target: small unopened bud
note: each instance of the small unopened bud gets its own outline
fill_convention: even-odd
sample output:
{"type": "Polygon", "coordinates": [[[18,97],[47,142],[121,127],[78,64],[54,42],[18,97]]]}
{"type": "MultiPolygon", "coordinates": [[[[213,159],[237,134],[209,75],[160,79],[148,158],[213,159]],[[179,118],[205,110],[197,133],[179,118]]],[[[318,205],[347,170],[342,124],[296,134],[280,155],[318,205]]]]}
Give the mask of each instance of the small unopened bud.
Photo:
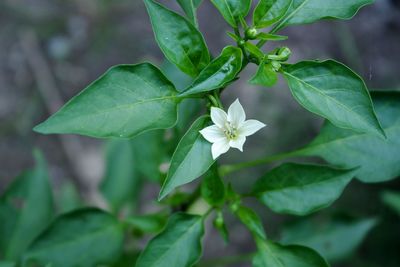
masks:
{"type": "Polygon", "coordinates": [[[277,50],[275,54],[266,55],[268,56],[266,57],[270,60],[280,61],[284,61],[288,60],[290,55],[291,55],[291,50],[287,47],[282,47],[277,50]]]}
{"type": "Polygon", "coordinates": [[[253,40],[257,38],[258,32],[256,28],[252,27],[250,28],[249,28],[245,31],[245,35],[247,39],[253,40]]]}
{"type": "Polygon", "coordinates": [[[246,43],[246,41],[245,41],[241,39],[241,40],[238,41],[238,45],[240,46],[244,46],[246,43]]]}
{"type": "Polygon", "coordinates": [[[276,61],[272,61],[271,64],[274,70],[274,71],[278,72],[280,70],[281,66],[281,64],[280,63],[276,61]]]}

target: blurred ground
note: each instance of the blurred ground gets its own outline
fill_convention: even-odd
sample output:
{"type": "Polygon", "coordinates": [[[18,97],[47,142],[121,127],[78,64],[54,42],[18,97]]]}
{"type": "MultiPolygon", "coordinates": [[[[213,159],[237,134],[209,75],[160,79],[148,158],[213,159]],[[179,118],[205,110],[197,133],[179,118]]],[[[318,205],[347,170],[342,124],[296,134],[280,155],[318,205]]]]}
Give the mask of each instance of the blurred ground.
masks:
{"type": "MultiPolygon", "coordinates": [[[[145,60],[161,65],[163,57],[155,42],[148,18],[141,0],[122,0],[118,1],[96,0],[2,0],[0,5],[0,192],[21,171],[32,166],[31,150],[36,147],[43,150],[48,161],[54,186],[69,178],[77,183],[83,195],[93,203],[99,203],[95,188],[103,173],[103,141],[74,136],[41,136],[31,131],[32,127],[47,117],[112,65],[124,63],[134,63],[145,60]]],[[[362,9],[353,20],[346,22],[322,22],[311,25],[291,27],[283,31],[290,37],[285,43],[293,52],[291,60],[334,58],[347,64],[363,76],[370,89],[400,89],[400,1],[378,0],[375,4],[362,9]]],[[[242,74],[242,79],[227,90],[223,100],[228,105],[238,96],[249,116],[260,119],[270,126],[248,142],[244,153],[233,152],[223,160],[231,162],[249,159],[302,146],[314,137],[322,121],[304,110],[293,101],[285,85],[281,83],[273,89],[257,88],[246,83],[254,67],[242,74]]],[[[382,210],[379,198],[381,189],[400,189],[399,181],[376,185],[364,185],[355,181],[345,192],[333,209],[338,210],[345,206],[348,210],[357,211],[360,216],[374,216],[382,210]]],[[[225,33],[228,29],[227,24],[209,2],[205,0],[199,11],[200,27],[213,54],[217,55],[222,48],[231,41],[225,33]]],[[[386,257],[380,253],[391,253],[391,248],[384,251],[376,250],[373,244],[384,241],[392,248],[400,249],[400,234],[397,230],[397,243],[389,238],[389,233],[372,233],[355,259],[366,257],[371,259],[370,266],[400,266],[399,258],[384,265],[373,264],[386,257]]],[[[230,248],[224,248],[222,242],[210,242],[206,255],[217,255],[226,251],[230,254],[244,250],[249,252],[253,245],[246,232],[234,224],[236,235],[230,248]]],[[[282,222],[290,219],[266,213],[270,223],[267,230],[272,236],[276,236],[282,222]]],[[[260,174],[261,168],[245,174],[232,177],[239,185],[243,180],[260,174]]],[[[179,10],[174,1],[163,0],[166,5],[179,10]]],[[[343,266],[368,266],[361,262],[343,266]]],[[[270,44],[267,49],[273,48],[270,44]]]]}

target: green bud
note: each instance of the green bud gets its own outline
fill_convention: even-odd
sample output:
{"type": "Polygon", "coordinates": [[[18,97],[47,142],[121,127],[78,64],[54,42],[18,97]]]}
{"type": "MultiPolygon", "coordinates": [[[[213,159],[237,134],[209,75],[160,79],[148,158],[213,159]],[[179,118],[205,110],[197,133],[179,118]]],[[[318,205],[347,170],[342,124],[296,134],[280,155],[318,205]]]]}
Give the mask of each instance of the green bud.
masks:
{"type": "Polygon", "coordinates": [[[281,66],[281,64],[279,62],[275,61],[271,61],[271,64],[274,70],[277,72],[280,70],[281,66]]]}
{"type": "Polygon", "coordinates": [[[256,39],[256,38],[258,34],[258,32],[256,28],[252,27],[250,28],[249,28],[245,31],[245,35],[247,39],[253,40],[256,39]]]}
{"type": "Polygon", "coordinates": [[[267,55],[267,58],[270,60],[280,61],[284,61],[288,60],[290,55],[291,55],[291,50],[287,47],[283,47],[278,49],[277,49],[275,53],[267,55]]]}
{"type": "Polygon", "coordinates": [[[243,40],[239,40],[238,43],[239,46],[244,46],[246,43],[247,42],[243,40]]]}

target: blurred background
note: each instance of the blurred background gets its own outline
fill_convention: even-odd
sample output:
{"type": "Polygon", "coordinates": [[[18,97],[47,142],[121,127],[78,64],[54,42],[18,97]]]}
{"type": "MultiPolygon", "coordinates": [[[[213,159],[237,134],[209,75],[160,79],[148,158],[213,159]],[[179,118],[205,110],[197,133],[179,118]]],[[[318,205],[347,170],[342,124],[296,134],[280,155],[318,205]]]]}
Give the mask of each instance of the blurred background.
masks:
{"type": "MultiPolygon", "coordinates": [[[[47,160],[56,201],[60,212],[81,205],[107,206],[98,188],[118,174],[115,169],[131,168],[131,162],[118,162],[124,160],[124,144],[78,136],[45,136],[34,133],[32,128],[57,110],[68,100],[113,65],[150,61],[163,68],[167,75],[181,88],[191,81],[166,62],[154,39],[147,13],[141,0],[0,0],[0,194],[20,172],[33,167],[32,149],[39,148],[47,160]]],[[[262,214],[267,232],[271,238],[288,242],[301,242],[318,247],[334,266],[400,267],[400,216],[390,205],[390,195],[383,192],[400,190],[400,180],[377,184],[363,184],[354,180],[332,207],[307,218],[277,215],[252,202],[246,203],[262,214]]],[[[324,21],[310,25],[290,27],[282,31],[290,38],[281,44],[275,43],[268,44],[265,49],[271,50],[278,45],[287,45],[292,51],[291,61],[334,58],[348,65],[362,76],[371,90],[400,89],[400,0],[376,0],[376,4],[363,8],[351,21],[324,21]]],[[[306,111],[293,100],[287,87],[282,81],[272,89],[252,86],[246,82],[255,70],[256,66],[251,66],[241,74],[240,80],[224,91],[223,102],[227,106],[238,96],[249,117],[261,120],[270,125],[247,142],[244,152],[231,151],[221,160],[228,164],[301,147],[313,139],[321,126],[322,120],[306,111]]],[[[205,261],[202,266],[250,266],[245,262],[229,265],[236,255],[254,251],[254,245],[247,231],[228,216],[232,244],[227,246],[213,230],[205,237],[205,261]],[[222,263],[212,259],[220,255],[233,256],[222,263]]],[[[229,28],[221,16],[208,0],[204,0],[199,9],[199,23],[212,55],[218,55],[223,46],[234,43],[225,33],[229,28]]],[[[160,186],[154,182],[134,184],[136,199],[135,213],[145,213],[157,210],[156,197],[160,186]]],[[[231,175],[227,180],[244,190],[271,165],[231,175]]],[[[160,152],[142,142],[136,142],[136,149],[145,157],[158,156],[160,152]]],[[[182,12],[174,0],[159,1],[172,9],[182,12]]],[[[161,171],[168,161],[161,156],[161,171]]],[[[142,165],[143,159],[135,162],[142,165]]]]}

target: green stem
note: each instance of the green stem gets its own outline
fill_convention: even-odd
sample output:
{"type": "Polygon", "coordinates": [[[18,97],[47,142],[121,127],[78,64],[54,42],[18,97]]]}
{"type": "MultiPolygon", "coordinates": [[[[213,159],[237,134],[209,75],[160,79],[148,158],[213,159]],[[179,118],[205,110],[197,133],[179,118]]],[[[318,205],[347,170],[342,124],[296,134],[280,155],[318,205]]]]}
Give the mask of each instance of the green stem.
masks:
{"type": "Polygon", "coordinates": [[[254,167],[260,165],[266,164],[290,158],[301,155],[301,153],[306,149],[301,149],[288,152],[278,154],[261,158],[256,160],[245,162],[235,164],[225,165],[221,166],[220,169],[221,176],[225,176],[233,172],[236,172],[246,168],[254,167]]]}

